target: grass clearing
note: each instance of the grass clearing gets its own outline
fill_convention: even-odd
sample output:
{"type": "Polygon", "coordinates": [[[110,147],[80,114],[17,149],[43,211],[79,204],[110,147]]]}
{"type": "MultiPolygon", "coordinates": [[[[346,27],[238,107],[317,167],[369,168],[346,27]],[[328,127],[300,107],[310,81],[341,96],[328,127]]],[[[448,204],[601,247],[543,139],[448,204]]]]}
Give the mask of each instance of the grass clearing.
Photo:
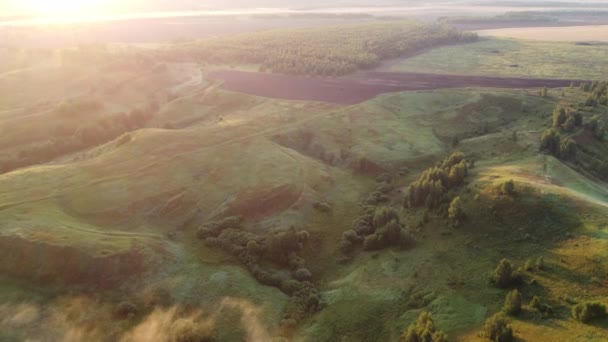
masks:
{"type": "Polygon", "coordinates": [[[411,58],[387,63],[379,69],[387,71],[445,73],[502,76],[511,76],[537,78],[558,78],[587,79],[591,80],[602,79],[604,75],[608,74],[608,65],[604,59],[608,53],[608,45],[595,45],[587,46],[561,42],[541,42],[505,39],[484,39],[478,42],[463,45],[440,47],[411,58]]]}
{"type": "Polygon", "coordinates": [[[527,27],[509,28],[482,30],[476,32],[481,36],[501,38],[509,38],[527,40],[563,42],[608,42],[608,25],[599,25],[595,26],[579,26],[557,27],[527,27]]]}

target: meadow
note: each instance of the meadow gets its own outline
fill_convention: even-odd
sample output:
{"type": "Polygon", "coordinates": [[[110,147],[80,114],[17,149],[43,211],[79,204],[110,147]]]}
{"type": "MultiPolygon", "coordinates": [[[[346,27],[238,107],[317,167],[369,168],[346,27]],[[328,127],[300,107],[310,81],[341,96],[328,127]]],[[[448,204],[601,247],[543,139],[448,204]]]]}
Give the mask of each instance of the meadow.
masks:
{"type": "Polygon", "coordinates": [[[527,41],[511,39],[501,39],[485,38],[475,43],[463,45],[440,47],[408,59],[389,61],[378,69],[383,71],[424,72],[503,76],[511,76],[537,78],[568,78],[586,80],[601,80],[608,71],[608,65],[602,61],[608,50],[608,46],[601,44],[581,45],[565,42],[547,42],[527,41]]]}

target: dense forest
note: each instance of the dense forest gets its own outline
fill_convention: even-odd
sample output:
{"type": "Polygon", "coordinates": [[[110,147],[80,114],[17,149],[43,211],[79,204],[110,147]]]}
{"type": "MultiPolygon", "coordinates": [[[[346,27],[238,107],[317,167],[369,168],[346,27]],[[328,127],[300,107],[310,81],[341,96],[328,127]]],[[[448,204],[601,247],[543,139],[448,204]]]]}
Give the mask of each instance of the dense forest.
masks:
{"type": "Polygon", "coordinates": [[[377,23],[339,26],[324,28],[300,29],[258,32],[218,38],[192,43],[187,43],[175,45],[164,51],[165,57],[176,59],[191,58],[192,53],[203,62],[213,64],[250,64],[261,65],[259,70],[291,74],[335,76],[351,73],[357,70],[377,66],[381,61],[402,56],[435,46],[453,43],[474,41],[478,38],[476,34],[462,32],[449,26],[433,24],[422,24],[405,21],[389,21],[377,23]]]}

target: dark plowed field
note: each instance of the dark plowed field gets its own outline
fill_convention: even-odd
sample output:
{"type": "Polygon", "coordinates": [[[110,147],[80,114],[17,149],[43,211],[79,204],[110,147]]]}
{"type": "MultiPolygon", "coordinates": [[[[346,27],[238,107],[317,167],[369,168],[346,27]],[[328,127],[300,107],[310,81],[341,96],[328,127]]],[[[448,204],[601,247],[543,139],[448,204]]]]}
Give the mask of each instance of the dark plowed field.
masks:
{"type": "Polygon", "coordinates": [[[369,72],[359,74],[349,78],[310,78],[306,77],[263,73],[235,71],[217,71],[210,74],[211,78],[225,81],[223,87],[228,90],[240,92],[258,96],[281,99],[330,102],[340,104],[354,104],[362,102],[384,93],[414,90],[429,90],[443,88],[481,87],[508,88],[567,87],[573,82],[577,83],[582,82],[577,80],[537,79],[456,75],[449,75],[409,73],[369,72]]]}

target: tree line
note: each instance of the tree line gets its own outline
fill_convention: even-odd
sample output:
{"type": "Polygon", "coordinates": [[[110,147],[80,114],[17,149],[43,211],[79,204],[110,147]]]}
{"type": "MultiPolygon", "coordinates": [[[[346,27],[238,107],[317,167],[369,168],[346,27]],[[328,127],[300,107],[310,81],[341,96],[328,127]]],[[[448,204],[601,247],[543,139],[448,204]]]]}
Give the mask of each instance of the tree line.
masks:
{"type": "Polygon", "coordinates": [[[202,62],[214,64],[252,64],[259,65],[261,71],[267,71],[290,74],[330,76],[344,75],[362,69],[372,68],[384,60],[403,56],[424,49],[446,44],[476,41],[478,36],[473,33],[463,32],[449,26],[440,24],[422,24],[400,21],[352,25],[321,28],[278,30],[241,34],[229,37],[222,37],[203,41],[172,46],[163,52],[164,56],[176,59],[189,58],[193,55],[202,62]]]}

